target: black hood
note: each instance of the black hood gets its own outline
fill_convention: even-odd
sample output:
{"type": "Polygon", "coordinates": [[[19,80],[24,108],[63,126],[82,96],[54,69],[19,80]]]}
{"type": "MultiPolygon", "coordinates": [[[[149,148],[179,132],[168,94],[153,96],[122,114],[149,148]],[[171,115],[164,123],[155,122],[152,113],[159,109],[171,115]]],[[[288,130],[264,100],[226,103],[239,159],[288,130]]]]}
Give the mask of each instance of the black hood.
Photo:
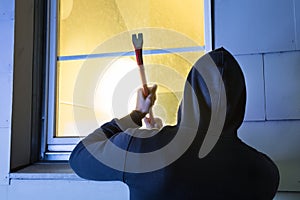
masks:
{"type": "Polygon", "coordinates": [[[201,57],[194,65],[188,75],[185,85],[182,101],[178,111],[178,121],[177,126],[187,126],[196,128],[199,135],[208,135],[215,137],[237,137],[237,130],[243,122],[246,102],[246,91],[244,75],[238,63],[230,53],[225,48],[219,48],[208,53],[201,57]]]}

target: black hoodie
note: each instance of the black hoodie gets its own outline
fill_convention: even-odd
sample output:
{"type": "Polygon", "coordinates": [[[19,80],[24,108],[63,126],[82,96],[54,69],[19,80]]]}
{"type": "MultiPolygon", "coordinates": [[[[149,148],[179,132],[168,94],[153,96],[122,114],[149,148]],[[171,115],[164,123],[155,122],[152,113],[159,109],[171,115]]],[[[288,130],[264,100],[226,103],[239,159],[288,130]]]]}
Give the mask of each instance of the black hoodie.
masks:
{"type": "Polygon", "coordinates": [[[279,183],[279,173],[277,168],[270,158],[242,142],[237,135],[237,130],[243,122],[246,100],[246,90],[244,77],[239,65],[232,55],[224,47],[206,54],[197,61],[189,73],[184,90],[183,98],[178,111],[177,125],[164,127],[160,130],[141,130],[137,125],[134,112],[121,119],[115,119],[105,124],[81,141],[72,152],[70,159],[70,164],[73,170],[82,178],[101,181],[110,180],[124,181],[130,188],[130,200],[137,200],[202,199],[207,200],[222,199],[265,200],[272,199],[276,193],[279,183]]]}

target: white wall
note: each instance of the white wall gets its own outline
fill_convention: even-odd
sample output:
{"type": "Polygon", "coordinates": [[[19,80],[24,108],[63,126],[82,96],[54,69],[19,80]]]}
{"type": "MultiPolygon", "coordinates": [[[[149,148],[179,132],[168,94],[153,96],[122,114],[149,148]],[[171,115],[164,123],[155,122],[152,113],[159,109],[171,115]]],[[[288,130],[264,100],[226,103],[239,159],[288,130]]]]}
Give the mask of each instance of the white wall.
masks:
{"type": "Polygon", "coordinates": [[[249,0],[245,1],[233,0],[215,0],[215,41],[216,47],[223,46],[233,53],[238,61],[241,65],[246,79],[247,91],[247,98],[246,120],[239,131],[239,136],[247,143],[255,147],[259,150],[269,155],[278,164],[281,175],[280,190],[287,191],[300,191],[300,87],[300,0],[249,0]]]}
{"type": "Polygon", "coordinates": [[[13,59],[14,37],[14,1],[8,0],[1,0],[0,7],[0,53],[0,89],[1,93],[0,110],[0,142],[1,140],[0,149],[0,185],[7,184],[8,182],[9,163],[10,141],[11,119],[12,97],[12,91],[13,69],[13,59]]]}
{"type": "Polygon", "coordinates": [[[14,34],[14,1],[8,0],[2,0],[0,6],[0,53],[0,89],[1,93],[0,110],[0,142],[1,140],[0,149],[0,199],[7,199],[7,185],[9,181],[8,177],[9,169],[10,136],[11,122],[12,93],[13,62],[13,56],[14,34]]]}
{"type": "Polygon", "coordinates": [[[235,54],[268,53],[273,52],[290,51],[299,50],[299,42],[297,38],[299,39],[299,27],[296,27],[297,21],[299,25],[299,0],[248,0],[244,1],[230,0],[215,0],[215,14],[216,22],[215,26],[216,36],[216,45],[226,45],[235,54]]]}
{"type": "Polygon", "coordinates": [[[115,181],[113,182],[104,182],[86,181],[64,180],[12,180],[11,184],[6,190],[7,199],[10,200],[41,200],[39,199],[48,200],[58,199],[61,200],[92,200],[96,199],[111,200],[129,200],[129,192],[128,188],[124,183],[115,181]]]}

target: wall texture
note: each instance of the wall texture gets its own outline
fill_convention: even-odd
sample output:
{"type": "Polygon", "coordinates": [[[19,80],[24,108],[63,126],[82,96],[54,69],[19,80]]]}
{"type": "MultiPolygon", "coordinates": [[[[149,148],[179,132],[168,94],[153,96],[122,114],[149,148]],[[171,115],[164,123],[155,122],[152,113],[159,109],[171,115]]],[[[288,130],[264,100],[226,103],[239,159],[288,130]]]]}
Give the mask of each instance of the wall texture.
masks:
{"type": "Polygon", "coordinates": [[[246,78],[247,92],[247,105],[245,121],[239,131],[239,136],[247,143],[255,147],[259,150],[267,154],[276,162],[279,167],[281,175],[280,190],[287,191],[300,191],[300,148],[299,144],[300,140],[300,39],[300,1],[296,0],[251,0],[246,1],[226,0],[215,0],[215,41],[216,47],[223,46],[233,53],[238,61],[241,65],[246,78]]]}
{"type": "Polygon", "coordinates": [[[1,110],[0,115],[0,164],[0,185],[8,183],[8,178],[10,158],[10,138],[11,130],[12,96],[12,87],[13,73],[14,31],[14,1],[8,0],[2,0],[0,4],[0,53],[0,89],[1,93],[0,110],[1,110]]]}

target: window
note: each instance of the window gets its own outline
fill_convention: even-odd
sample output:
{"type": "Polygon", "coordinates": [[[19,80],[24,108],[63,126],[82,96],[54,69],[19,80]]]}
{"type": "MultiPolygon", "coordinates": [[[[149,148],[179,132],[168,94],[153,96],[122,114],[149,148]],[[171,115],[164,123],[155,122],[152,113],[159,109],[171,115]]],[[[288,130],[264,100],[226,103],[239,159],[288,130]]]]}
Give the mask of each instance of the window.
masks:
{"type": "Polygon", "coordinates": [[[210,50],[210,0],[177,0],[153,1],[147,0],[143,1],[133,0],[124,1],[92,0],[88,1],[72,0],[54,0],[48,2],[48,24],[47,69],[46,75],[44,116],[45,120],[43,132],[44,138],[44,145],[42,153],[45,159],[65,160],[78,141],[98,127],[115,117],[121,117],[127,114],[134,108],[135,100],[135,91],[141,85],[130,35],[142,32],[144,36],[143,52],[144,56],[144,62],[148,83],[158,83],[157,103],[153,109],[154,115],[162,118],[165,124],[174,124],[176,120],[176,111],[181,98],[184,82],[188,72],[194,63],[206,50],[210,50]]]}

